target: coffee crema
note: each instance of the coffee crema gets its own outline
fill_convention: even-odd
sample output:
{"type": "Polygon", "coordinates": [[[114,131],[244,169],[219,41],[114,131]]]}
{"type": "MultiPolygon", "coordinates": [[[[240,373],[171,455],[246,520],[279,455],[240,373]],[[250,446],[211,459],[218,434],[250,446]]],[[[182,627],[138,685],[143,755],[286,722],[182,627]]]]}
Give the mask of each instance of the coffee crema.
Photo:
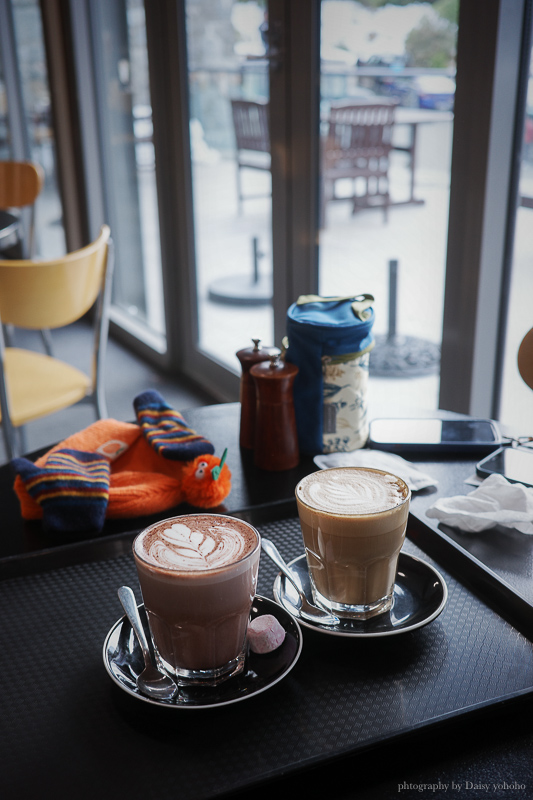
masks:
{"type": "Polygon", "coordinates": [[[409,491],[405,483],[393,475],[385,472],[362,468],[332,468],[327,470],[315,472],[302,479],[297,488],[297,498],[310,507],[322,512],[337,515],[358,515],[382,513],[403,503],[409,495],[409,491]]]}
{"type": "Polygon", "coordinates": [[[255,536],[246,524],[232,518],[230,523],[227,519],[211,515],[191,515],[182,520],[150,527],[136,542],[136,550],[138,555],[149,563],[160,568],[181,571],[202,571],[222,568],[240,561],[253,551],[257,544],[255,536]]]}

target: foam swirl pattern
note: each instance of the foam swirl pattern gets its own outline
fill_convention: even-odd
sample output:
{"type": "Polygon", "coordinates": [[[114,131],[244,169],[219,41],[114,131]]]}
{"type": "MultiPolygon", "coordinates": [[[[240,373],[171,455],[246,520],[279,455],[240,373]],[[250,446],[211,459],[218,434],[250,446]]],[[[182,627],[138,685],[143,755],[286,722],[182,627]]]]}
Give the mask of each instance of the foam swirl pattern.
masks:
{"type": "Polygon", "coordinates": [[[392,474],[376,470],[355,468],[333,468],[313,473],[303,479],[297,487],[298,498],[308,506],[327,513],[338,514],[371,514],[394,508],[406,500],[407,492],[405,484],[392,474]]]}
{"type": "Polygon", "coordinates": [[[165,528],[159,528],[156,535],[148,536],[143,543],[143,550],[149,561],[162,568],[180,570],[207,570],[220,568],[237,562],[253,549],[249,533],[245,530],[241,530],[236,526],[218,522],[212,524],[204,519],[199,522],[190,521],[187,525],[183,522],[176,522],[165,528]]]}

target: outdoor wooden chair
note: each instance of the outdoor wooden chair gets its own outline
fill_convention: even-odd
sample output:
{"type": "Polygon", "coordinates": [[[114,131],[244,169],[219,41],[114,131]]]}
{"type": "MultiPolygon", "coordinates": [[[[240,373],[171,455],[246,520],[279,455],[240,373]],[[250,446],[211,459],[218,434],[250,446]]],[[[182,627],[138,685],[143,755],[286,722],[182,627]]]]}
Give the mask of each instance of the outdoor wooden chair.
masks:
{"type": "Polygon", "coordinates": [[[86,247],[57,259],[46,261],[20,260],[0,260],[0,322],[31,330],[54,329],[67,326],[80,319],[95,303],[93,356],[91,375],[56,358],[27,349],[5,346],[0,323],[0,398],[1,422],[7,455],[10,459],[19,454],[17,430],[29,422],[38,419],[83,401],[90,401],[94,406],[98,418],[107,417],[104,389],[104,361],[108,330],[108,303],[111,283],[112,263],[109,226],[103,225],[97,239],[86,247]]]}
{"type": "Polygon", "coordinates": [[[325,209],[328,202],[349,199],[352,203],[352,213],[356,213],[359,209],[381,207],[387,222],[390,202],[389,185],[389,166],[396,101],[383,99],[378,102],[373,101],[331,106],[322,147],[322,179],[323,183],[321,217],[323,223],[325,219],[325,209]],[[353,194],[347,197],[336,196],[336,181],[347,178],[352,180],[353,194]]]}
{"type": "Polygon", "coordinates": [[[250,169],[271,172],[269,120],[269,106],[268,101],[250,101],[233,99],[231,103],[236,145],[237,181],[238,209],[241,214],[243,200],[261,197],[266,195],[243,195],[241,173],[242,169],[250,169]]]}

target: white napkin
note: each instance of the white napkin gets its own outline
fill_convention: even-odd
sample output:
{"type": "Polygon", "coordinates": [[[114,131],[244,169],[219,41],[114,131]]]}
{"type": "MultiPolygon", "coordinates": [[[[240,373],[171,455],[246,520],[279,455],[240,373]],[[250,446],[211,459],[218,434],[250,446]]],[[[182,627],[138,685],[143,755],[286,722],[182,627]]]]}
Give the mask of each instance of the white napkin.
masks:
{"type": "Polygon", "coordinates": [[[480,486],[469,494],[440,499],[426,511],[427,516],[466,532],[479,532],[499,525],[510,528],[514,528],[523,533],[533,534],[533,489],[517,483],[511,483],[500,474],[493,474],[484,480],[480,486]]]}
{"type": "Polygon", "coordinates": [[[398,455],[382,451],[370,449],[360,449],[349,452],[340,452],[315,456],[313,460],[318,467],[322,469],[347,466],[368,467],[390,472],[401,478],[409,487],[413,491],[437,485],[437,481],[415,468],[415,466],[398,455]]]}

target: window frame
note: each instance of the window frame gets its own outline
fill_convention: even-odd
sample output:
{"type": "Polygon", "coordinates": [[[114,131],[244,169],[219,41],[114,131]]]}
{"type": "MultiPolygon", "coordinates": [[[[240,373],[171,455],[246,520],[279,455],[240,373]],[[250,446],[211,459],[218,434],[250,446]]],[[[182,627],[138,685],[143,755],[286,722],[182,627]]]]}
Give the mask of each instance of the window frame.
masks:
{"type": "MultiPolygon", "coordinates": [[[[456,107],[454,128],[439,407],[482,416],[497,416],[517,194],[518,134],[524,103],[524,86],[518,81],[530,30],[532,0],[463,0],[460,5],[456,107]]],[[[197,350],[194,238],[189,131],[185,15],[185,0],[165,0],[155,3],[145,2],[153,111],[168,351],[163,354],[115,324],[112,333],[158,367],[187,375],[223,401],[238,397],[238,376],[197,350]]],[[[320,0],[269,0],[272,29],[280,31],[277,44],[281,58],[271,65],[271,81],[280,100],[272,114],[273,159],[277,162],[273,180],[274,272],[274,315],[276,344],[284,334],[286,310],[299,294],[318,291],[318,138],[320,54],[320,0]]],[[[64,36],[65,61],[73,66],[74,84],[57,120],[58,132],[70,117],[70,134],[77,136],[77,152],[82,153],[84,203],[65,206],[67,232],[69,215],[78,214],[77,227],[94,235],[104,218],[95,116],[97,112],[91,62],[90,0],[40,0],[49,15],[61,16],[55,28],[64,36]]],[[[56,69],[50,75],[52,93],[56,99],[61,91],[56,69]]]]}
{"type": "Polygon", "coordinates": [[[517,200],[517,186],[519,163],[518,136],[525,100],[524,87],[520,80],[524,54],[529,42],[531,0],[493,0],[489,3],[461,2],[460,7],[457,66],[457,86],[453,143],[439,406],[443,409],[496,418],[498,414],[507,304],[517,200]]]}
{"type": "Polygon", "coordinates": [[[0,0],[0,56],[2,63],[2,69],[6,92],[8,121],[10,133],[10,143],[11,159],[16,160],[31,160],[31,149],[29,133],[26,121],[22,85],[16,49],[16,40],[12,6],[10,0],[0,0]]]}

